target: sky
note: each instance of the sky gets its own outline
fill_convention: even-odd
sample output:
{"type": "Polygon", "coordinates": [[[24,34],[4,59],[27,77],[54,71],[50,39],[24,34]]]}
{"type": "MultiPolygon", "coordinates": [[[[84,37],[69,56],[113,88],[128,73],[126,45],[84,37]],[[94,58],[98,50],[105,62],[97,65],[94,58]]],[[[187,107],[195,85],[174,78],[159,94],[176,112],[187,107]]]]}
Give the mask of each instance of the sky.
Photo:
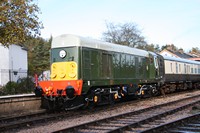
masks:
{"type": "Polygon", "coordinates": [[[41,37],[45,38],[49,38],[51,35],[55,37],[62,34],[72,34],[81,36],[88,37],[100,40],[102,37],[102,33],[107,30],[106,26],[106,22],[110,23],[118,24],[131,23],[135,23],[142,34],[145,38],[148,44],[159,44],[160,47],[167,44],[174,44],[177,48],[182,48],[186,51],[190,50],[194,47],[200,48],[200,0],[38,0],[37,3],[41,11],[39,18],[43,23],[44,27],[41,31],[41,37]]]}

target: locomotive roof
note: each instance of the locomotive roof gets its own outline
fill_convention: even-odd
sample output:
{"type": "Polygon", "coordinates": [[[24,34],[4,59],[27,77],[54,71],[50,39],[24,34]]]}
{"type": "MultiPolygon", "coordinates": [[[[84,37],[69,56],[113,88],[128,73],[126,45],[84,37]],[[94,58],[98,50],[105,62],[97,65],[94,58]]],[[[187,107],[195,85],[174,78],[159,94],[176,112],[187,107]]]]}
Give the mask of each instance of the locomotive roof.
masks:
{"type": "Polygon", "coordinates": [[[148,57],[149,55],[149,53],[147,51],[134,48],[128,47],[129,46],[124,46],[117,44],[110,43],[106,42],[103,42],[98,40],[86,38],[78,36],[68,34],[64,34],[57,37],[53,38],[51,48],[71,47],[75,46],[79,46],[98,49],[109,51],[111,51],[118,52],[131,54],[140,56],[144,56],[148,57]]]}
{"type": "Polygon", "coordinates": [[[200,65],[200,62],[186,59],[173,57],[167,56],[163,56],[165,60],[168,60],[180,62],[187,63],[200,65]]]}

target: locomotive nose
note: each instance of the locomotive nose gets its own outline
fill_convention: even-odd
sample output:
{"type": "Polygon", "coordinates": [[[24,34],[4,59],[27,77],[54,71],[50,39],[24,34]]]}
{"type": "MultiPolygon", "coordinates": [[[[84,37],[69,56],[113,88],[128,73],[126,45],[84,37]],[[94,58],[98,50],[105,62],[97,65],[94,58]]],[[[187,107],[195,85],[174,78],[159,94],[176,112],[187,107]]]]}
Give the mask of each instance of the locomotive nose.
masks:
{"type": "Polygon", "coordinates": [[[76,95],[73,94],[75,94],[75,90],[73,86],[67,86],[66,89],[66,93],[68,97],[68,98],[72,98],[76,95]]]}

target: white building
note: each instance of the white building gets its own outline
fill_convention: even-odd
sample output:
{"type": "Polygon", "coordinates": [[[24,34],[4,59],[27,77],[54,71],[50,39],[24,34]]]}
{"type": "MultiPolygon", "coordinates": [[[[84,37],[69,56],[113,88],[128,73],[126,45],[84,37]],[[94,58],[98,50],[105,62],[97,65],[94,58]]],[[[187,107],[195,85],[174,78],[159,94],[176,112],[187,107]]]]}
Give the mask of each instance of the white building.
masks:
{"type": "Polygon", "coordinates": [[[24,48],[20,46],[16,45],[10,45],[9,48],[5,47],[4,46],[0,44],[0,84],[1,86],[5,85],[8,81],[13,81],[17,82],[18,81],[22,78],[27,77],[28,68],[27,55],[27,50],[24,48]]]}

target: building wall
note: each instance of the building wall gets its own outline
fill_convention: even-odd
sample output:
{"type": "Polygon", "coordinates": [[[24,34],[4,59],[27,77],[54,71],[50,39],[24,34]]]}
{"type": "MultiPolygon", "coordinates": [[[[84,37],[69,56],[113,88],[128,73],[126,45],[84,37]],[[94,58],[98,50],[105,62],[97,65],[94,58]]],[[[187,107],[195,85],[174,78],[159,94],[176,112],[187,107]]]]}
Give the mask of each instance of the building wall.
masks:
{"type": "Polygon", "coordinates": [[[9,52],[8,48],[3,46],[3,45],[0,44],[0,85],[3,85],[9,81],[9,52]]]}
{"type": "Polygon", "coordinates": [[[0,67],[0,85],[4,85],[9,81],[13,81],[17,82],[22,78],[27,77],[28,66],[27,57],[27,50],[24,49],[20,46],[14,45],[10,45],[9,48],[5,48],[5,47],[1,45],[0,48],[0,60],[1,58],[0,67]]]}
{"type": "Polygon", "coordinates": [[[164,56],[174,57],[178,57],[177,56],[167,51],[161,51],[160,54],[164,56]]]}

